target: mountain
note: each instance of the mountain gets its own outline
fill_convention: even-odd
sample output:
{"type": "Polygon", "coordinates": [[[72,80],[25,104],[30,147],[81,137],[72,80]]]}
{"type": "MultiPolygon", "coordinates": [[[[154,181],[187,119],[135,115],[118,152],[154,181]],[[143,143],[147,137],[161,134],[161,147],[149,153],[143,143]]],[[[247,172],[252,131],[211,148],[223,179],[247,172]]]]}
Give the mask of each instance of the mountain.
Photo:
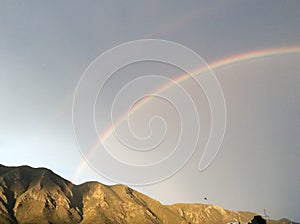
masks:
{"type": "MultiPolygon", "coordinates": [[[[28,166],[8,167],[0,165],[0,224],[10,224],[14,223],[31,224],[37,223],[42,224],[78,223],[82,224],[101,223],[173,223],[199,223],[204,224],[219,223],[221,224],[235,221],[250,222],[255,213],[249,212],[238,212],[225,210],[220,207],[212,205],[196,204],[184,204],[164,205],[159,202],[124,185],[107,186],[97,182],[87,182],[80,185],[76,185],[52,172],[51,170],[43,168],[32,168],[28,166]]],[[[271,221],[272,224],[280,224],[291,223],[289,220],[284,219],[276,221],[271,221]]]]}

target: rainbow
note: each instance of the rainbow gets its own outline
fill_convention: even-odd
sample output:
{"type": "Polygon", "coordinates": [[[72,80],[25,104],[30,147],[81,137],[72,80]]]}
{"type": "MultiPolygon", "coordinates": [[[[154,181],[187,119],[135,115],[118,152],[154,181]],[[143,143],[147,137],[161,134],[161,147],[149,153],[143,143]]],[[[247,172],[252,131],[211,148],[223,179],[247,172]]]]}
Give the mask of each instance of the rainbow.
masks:
{"type": "MultiPolygon", "coordinates": [[[[287,47],[275,48],[259,50],[245,53],[232,56],[221,59],[208,64],[211,69],[215,69],[220,68],[242,62],[256,59],[278,55],[300,53],[300,46],[291,46],[287,47]]],[[[78,176],[82,170],[86,165],[86,160],[92,156],[102,142],[106,141],[114,132],[114,128],[119,126],[123,122],[127,119],[126,118],[132,114],[144,105],[153,99],[153,97],[149,96],[140,101],[133,107],[132,107],[130,111],[119,118],[116,122],[106,129],[106,130],[99,138],[99,140],[95,146],[91,148],[85,158],[83,158],[75,173],[74,178],[78,176]]],[[[186,74],[181,75],[174,79],[174,82],[169,83],[157,89],[154,93],[155,94],[161,93],[174,85],[174,83],[179,83],[190,78],[190,74],[186,74]]],[[[205,67],[201,67],[194,71],[191,75],[195,75],[204,72],[209,68],[206,65],[205,67]]]]}

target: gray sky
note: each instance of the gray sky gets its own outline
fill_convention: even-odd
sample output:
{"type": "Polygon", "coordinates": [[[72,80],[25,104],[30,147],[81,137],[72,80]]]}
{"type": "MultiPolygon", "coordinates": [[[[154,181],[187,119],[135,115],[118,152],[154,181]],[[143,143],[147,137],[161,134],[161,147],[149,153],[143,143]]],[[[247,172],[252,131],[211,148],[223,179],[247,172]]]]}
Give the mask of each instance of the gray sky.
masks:
{"type": "MultiPolygon", "coordinates": [[[[112,183],[87,166],[82,166],[82,158],[74,138],[71,115],[73,95],[78,81],[88,65],[101,53],[124,42],[145,38],[156,38],[178,42],[195,51],[209,64],[217,60],[253,51],[293,46],[300,46],[300,0],[276,1],[185,1],[184,4],[171,1],[132,1],[128,2],[120,1],[10,1],[0,0],[0,140],[1,156],[0,163],[4,165],[18,165],[45,166],[76,183],[91,180],[95,180],[108,184],[112,183]]],[[[203,132],[200,143],[192,158],[182,170],[172,177],[162,182],[147,186],[135,188],[165,203],[186,202],[216,204],[228,209],[249,210],[262,213],[264,207],[272,218],[288,217],[300,222],[300,197],[300,142],[299,138],[300,126],[299,88],[300,84],[300,53],[283,54],[250,60],[213,69],[223,89],[227,107],[227,130],[220,152],[210,167],[202,173],[197,170],[197,165],[202,154],[209,125],[207,121],[207,103],[199,91],[198,109],[203,108],[200,118],[203,132]]],[[[129,81],[133,73],[135,78],[144,75],[129,69],[122,71],[126,78],[119,78],[116,73],[110,84],[111,88],[104,89],[107,96],[100,107],[106,104],[120,86],[129,81]]],[[[158,67],[167,77],[175,78],[177,74],[175,69],[173,73],[158,67]]],[[[186,82],[185,86],[190,92],[196,94],[192,83],[186,82]]],[[[143,134],[147,134],[147,130],[136,124],[135,128],[143,134]]],[[[176,116],[171,116],[172,130],[176,128],[176,116]]],[[[151,115],[153,107],[149,105],[143,109],[151,115]]],[[[109,119],[104,117],[102,122],[106,128],[109,119]]],[[[137,95],[144,89],[136,89],[137,95]]],[[[152,102],[159,108],[160,102],[152,102]]],[[[173,145],[172,138],[166,144],[173,145]]],[[[156,67],[151,65],[143,65],[147,68],[156,67]]],[[[173,110],[167,106],[165,110],[173,110]]]]}

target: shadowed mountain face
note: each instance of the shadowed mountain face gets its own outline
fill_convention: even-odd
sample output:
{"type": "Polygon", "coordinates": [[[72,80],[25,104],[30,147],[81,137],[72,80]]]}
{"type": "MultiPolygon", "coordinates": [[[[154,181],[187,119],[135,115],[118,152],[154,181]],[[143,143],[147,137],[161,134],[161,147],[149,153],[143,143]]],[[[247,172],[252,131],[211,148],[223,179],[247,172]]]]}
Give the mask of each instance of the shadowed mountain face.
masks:
{"type": "MultiPolygon", "coordinates": [[[[250,222],[255,214],[250,212],[237,212],[225,210],[217,206],[198,204],[185,204],[165,205],[124,185],[107,186],[96,182],[89,182],[79,185],[75,185],[57,175],[50,170],[43,168],[32,168],[27,166],[13,167],[7,167],[0,165],[0,224],[13,223],[40,223],[54,224],[67,223],[79,223],[83,224],[100,223],[185,223],[201,223],[206,224],[210,223],[246,222],[250,222]]],[[[278,224],[292,223],[288,220],[284,220],[272,221],[269,223],[278,224]]]]}

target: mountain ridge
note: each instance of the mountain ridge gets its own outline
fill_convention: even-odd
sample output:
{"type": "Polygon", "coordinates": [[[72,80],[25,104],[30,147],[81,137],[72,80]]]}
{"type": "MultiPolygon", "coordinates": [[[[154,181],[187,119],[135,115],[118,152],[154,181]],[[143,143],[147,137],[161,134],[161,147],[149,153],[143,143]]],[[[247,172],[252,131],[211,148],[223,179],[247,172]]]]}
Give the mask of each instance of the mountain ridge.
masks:
{"type": "MultiPolygon", "coordinates": [[[[214,223],[243,222],[248,223],[257,214],[252,212],[241,212],[226,210],[216,205],[196,204],[189,204],[179,203],[171,205],[163,205],[158,201],[147,196],[125,185],[119,184],[110,186],[94,181],[87,182],[77,185],[63,178],[56,174],[51,170],[46,168],[33,168],[29,166],[22,166],[8,167],[0,164],[0,223],[7,224],[24,223],[78,223],[82,224],[97,223],[204,223],[202,224],[214,223]]],[[[275,221],[270,221],[271,224],[284,224],[293,222],[286,219],[275,221]]]]}

